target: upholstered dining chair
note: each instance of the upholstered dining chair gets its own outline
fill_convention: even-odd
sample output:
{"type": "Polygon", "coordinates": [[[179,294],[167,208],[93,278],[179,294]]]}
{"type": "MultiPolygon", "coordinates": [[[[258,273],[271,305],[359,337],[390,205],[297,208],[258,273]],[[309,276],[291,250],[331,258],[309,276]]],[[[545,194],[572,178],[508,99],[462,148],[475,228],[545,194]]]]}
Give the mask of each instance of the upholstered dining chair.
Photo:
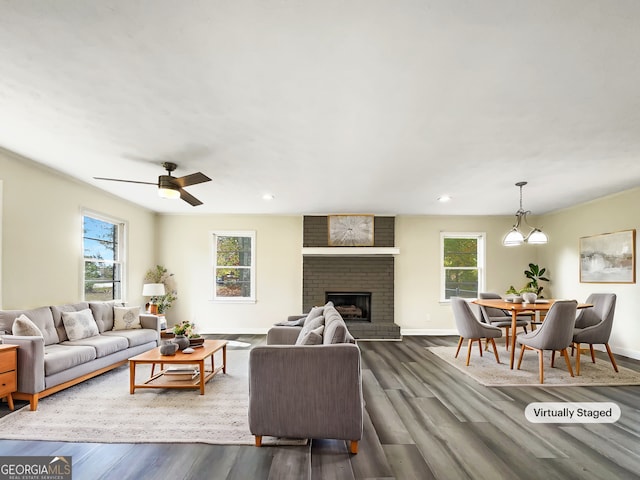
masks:
{"type": "MultiPolygon", "coordinates": [[[[480,306],[482,320],[486,323],[490,325],[505,329],[505,335],[506,349],[509,350],[510,331],[512,324],[512,319],[511,314],[501,309],[489,307],[480,306]]],[[[522,327],[527,334],[527,326],[530,320],[531,314],[527,313],[521,316],[529,317],[527,319],[518,319],[515,327],[522,327]]],[[[478,294],[480,299],[503,299],[500,295],[490,292],[482,292],[478,294]]],[[[511,333],[515,335],[516,331],[511,333]]]]}
{"type": "Polygon", "coordinates": [[[468,347],[466,361],[466,366],[469,366],[471,352],[474,341],[478,341],[480,356],[482,356],[482,348],[481,341],[484,337],[492,344],[495,357],[497,362],[500,363],[496,345],[494,339],[502,337],[502,332],[500,328],[485,324],[479,321],[476,317],[465,299],[458,297],[451,297],[451,303],[457,328],[460,335],[455,356],[457,358],[464,338],[468,339],[468,347]]]}
{"type": "Polygon", "coordinates": [[[556,301],[549,310],[544,321],[539,328],[527,334],[520,334],[516,337],[517,343],[522,346],[517,368],[520,369],[525,350],[528,349],[534,350],[538,353],[539,361],[539,372],[540,384],[544,383],[544,373],[543,354],[544,350],[552,350],[551,365],[552,369],[554,367],[555,353],[558,350],[564,356],[570,375],[574,376],[567,350],[572,344],[574,326],[576,320],[577,302],[574,300],[564,300],[562,301],[556,301]]]}
{"type": "Polygon", "coordinates": [[[616,294],[610,293],[593,293],[587,298],[586,302],[594,307],[582,309],[578,315],[573,334],[572,354],[574,347],[577,349],[576,360],[576,374],[580,376],[580,360],[581,350],[580,345],[584,343],[589,345],[592,362],[595,363],[594,344],[603,344],[606,349],[612,365],[616,373],[618,372],[618,367],[608,343],[612,328],[616,302],[616,294]]]}

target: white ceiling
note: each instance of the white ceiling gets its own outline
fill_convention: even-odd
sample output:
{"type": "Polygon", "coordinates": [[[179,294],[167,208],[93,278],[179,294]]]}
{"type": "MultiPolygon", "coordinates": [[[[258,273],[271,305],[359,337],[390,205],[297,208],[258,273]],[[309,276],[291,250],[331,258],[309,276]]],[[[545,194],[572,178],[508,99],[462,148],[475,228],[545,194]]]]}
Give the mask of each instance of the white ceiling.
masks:
{"type": "Polygon", "coordinates": [[[0,146],[159,212],[240,213],[513,214],[518,206],[517,181],[526,180],[524,208],[543,213],[640,185],[640,2],[634,0],[153,0],[0,0],[0,146]],[[194,208],[184,202],[159,199],[153,186],[97,181],[94,175],[155,182],[165,160],[180,164],[176,176],[202,171],[215,181],[186,189],[205,203],[194,208]],[[445,205],[435,199],[445,192],[454,198],[445,205]],[[276,196],[269,203],[261,198],[267,192],[276,196]]]}

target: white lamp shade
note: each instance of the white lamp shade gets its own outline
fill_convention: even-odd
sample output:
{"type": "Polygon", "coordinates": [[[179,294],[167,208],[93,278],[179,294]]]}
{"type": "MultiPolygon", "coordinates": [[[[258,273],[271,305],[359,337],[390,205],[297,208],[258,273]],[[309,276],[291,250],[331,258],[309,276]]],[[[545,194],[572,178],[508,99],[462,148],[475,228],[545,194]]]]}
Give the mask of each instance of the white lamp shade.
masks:
{"type": "Polygon", "coordinates": [[[532,244],[544,244],[548,243],[548,238],[546,234],[540,230],[536,229],[529,236],[527,240],[527,243],[532,244]]]}
{"type": "Polygon", "coordinates": [[[165,295],[165,289],[164,284],[160,283],[154,283],[150,284],[144,284],[143,287],[142,295],[147,297],[160,296],[165,295]]]}
{"type": "Polygon", "coordinates": [[[513,229],[507,234],[503,240],[503,246],[515,246],[520,245],[524,242],[524,238],[522,234],[517,230],[513,229]]]}

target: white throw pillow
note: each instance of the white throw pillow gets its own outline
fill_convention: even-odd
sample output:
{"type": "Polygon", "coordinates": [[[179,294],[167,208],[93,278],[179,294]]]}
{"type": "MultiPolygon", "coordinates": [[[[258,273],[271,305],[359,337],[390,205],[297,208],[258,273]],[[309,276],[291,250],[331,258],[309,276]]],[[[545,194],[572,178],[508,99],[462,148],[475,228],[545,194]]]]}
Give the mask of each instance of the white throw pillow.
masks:
{"type": "Polygon", "coordinates": [[[98,335],[99,333],[97,325],[90,309],[88,307],[87,309],[75,312],[62,312],[62,319],[66,333],[70,341],[78,340],[98,335]]]}
{"type": "Polygon", "coordinates": [[[140,313],[140,306],[132,307],[118,307],[114,306],[114,325],[113,330],[119,330],[138,329],[142,328],[139,317],[140,313]]]}
{"type": "Polygon", "coordinates": [[[26,315],[22,314],[15,319],[12,328],[12,334],[16,336],[43,336],[42,332],[33,321],[31,321],[26,315]]]}

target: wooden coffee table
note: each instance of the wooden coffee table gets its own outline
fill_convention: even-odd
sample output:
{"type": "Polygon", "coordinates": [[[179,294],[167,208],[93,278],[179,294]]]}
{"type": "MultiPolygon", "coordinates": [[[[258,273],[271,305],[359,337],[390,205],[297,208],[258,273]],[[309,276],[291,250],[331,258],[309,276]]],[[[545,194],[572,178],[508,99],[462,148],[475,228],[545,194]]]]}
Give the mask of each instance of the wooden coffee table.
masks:
{"type": "Polygon", "coordinates": [[[130,371],[130,394],[134,394],[136,388],[162,388],[185,389],[200,389],[200,395],[204,395],[206,382],[220,371],[226,374],[226,352],[227,340],[205,340],[202,347],[194,348],[194,353],[186,354],[181,351],[172,356],[161,355],[159,346],[129,359],[130,371]],[[192,379],[186,380],[172,380],[165,376],[165,366],[178,366],[181,365],[199,365],[199,375],[192,379]],[[142,384],[135,384],[135,373],[137,364],[152,364],[151,377],[142,384]],[[216,368],[214,362],[214,354],[222,349],[222,364],[216,368]],[[211,370],[206,370],[205,361],[210,357],[211,370]],[[155,364],[160,364],[160,372],[154,374],[155,364]]]}

